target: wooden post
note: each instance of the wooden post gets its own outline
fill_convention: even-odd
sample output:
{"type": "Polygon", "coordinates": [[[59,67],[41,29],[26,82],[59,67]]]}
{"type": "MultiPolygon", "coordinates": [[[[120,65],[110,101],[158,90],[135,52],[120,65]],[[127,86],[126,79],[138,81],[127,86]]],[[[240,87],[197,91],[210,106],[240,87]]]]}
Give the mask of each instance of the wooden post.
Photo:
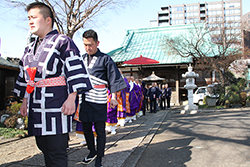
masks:
{"type": "Polygon", "coordinates": [[[180,76],[179,72],[179,68],[177,65],[177,72],[176,85],[176,101],[175,105],[180,106],[180,104],[179,97],[180,99],[179,94],[179,89],[180,79],[179,74],[180,76]]]}

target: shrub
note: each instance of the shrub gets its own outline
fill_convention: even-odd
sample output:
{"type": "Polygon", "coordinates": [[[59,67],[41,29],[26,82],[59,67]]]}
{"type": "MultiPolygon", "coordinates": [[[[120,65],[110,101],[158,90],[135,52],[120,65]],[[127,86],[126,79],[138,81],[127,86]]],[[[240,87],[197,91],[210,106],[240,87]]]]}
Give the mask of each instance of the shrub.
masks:
{"type": "Polygon", "coordinates": [[[13,104],[10,108],[10,112],[13,114],[18,114],[18,113],[20,110],[22,103],[16,103],[18,104],[13,104]]]}
{"type": "Polygon", "coordinates": [[[230,106],[230,104],[229,100],[226,100],[225,103],[225,108],[229,108],[230,106]]]}
{"type": "Polygon", "coordinates": [[[245,92],[240,92],[239,96],[240,94],[240,101],[243,106],[247,105],[246,104],[247,97],[247,93],[245,92]]]}
{"type": "MultiPolygon", "coordinates": [[[[19,114],[14,114],[16,115],[13,115],[5,119],[7,120],[4,121],[4,125],[9,128],[15,128],[17,124],[17,120],[18,118],[22,118],[23,119],[26,124],[27,122],[28,118],[27,117],[23,117],[23,116],[19,114]]],[[[25,123],[25,128],[27,128],[27,123],[26,125],[25,123]]]]}
{"type": "Polygon", "coordinates": [[[240,102],[240,98],[238,93],[239,91],[239,87],[236,85],[230,85],[227,89],[227,93],[225,97],[226,100],[229,100],[230,104],[239,104],[240,102]]]}

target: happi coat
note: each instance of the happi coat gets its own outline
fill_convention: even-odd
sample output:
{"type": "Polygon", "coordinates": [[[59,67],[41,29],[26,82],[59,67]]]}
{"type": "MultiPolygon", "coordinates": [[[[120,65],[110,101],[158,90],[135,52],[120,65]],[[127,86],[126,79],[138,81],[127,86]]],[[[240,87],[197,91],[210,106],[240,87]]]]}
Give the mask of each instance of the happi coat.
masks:
{"type": "Polygon", "coordinates": [[[61,113],[61,108],[64,102],[67,98],[69,94],[78,91],[86,91],[92,88],[91,83],[78,49],[74,43],[69,37],[59,34],[55,29],[45,36],[43,40],[37,48],[35,54],[35,48],[38,38],[33,42],[28,45],[25,49],[24,54],[19,64],[20,69],[20,73],[16,82],[14,91],[15,95],[24,98],[28,98],[28,131],[29,135],[41,136],[46,135],[64,134],[70,132],[72,128],[72,116],[65,115],[61,113]],[[61,76],[65,77],[66,85],[62,86],[42,87],[35,87],[33,92],[30,94],[26,93],[27,82],[31,79],[27,73],[27,68],[36,66],[37,70],[35,76],[34,82],[36,82],[44,79],[53,78],[61,76]]]}
{"type": "Polygon", "coordinates": [[[96,53],[92,55],[92,59],[90,63],[88,63],[88,55],[87,53],[83,55],[84,62],[89,74],[94,88],[83,94],[82,101],[80,107],[80,120],[83,122],[97,122],[101,121],[106,122],[107,118],[107,90],[109,89],[111,93],[117,92],[123,89],[127,86],[120,73],[116,65],[112,59],[109,55],[103,53],[98,49],[96,53]],[[107,85],[103,88],[95,88],[99,85],[107,85]]]}

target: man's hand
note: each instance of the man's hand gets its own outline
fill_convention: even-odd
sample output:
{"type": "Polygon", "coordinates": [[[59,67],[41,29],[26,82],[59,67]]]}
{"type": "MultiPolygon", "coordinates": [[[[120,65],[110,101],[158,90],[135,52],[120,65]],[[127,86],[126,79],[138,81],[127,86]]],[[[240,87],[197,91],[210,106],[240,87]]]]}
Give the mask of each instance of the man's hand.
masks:
{"type": "Polygon", "coordinates": [[[75,104],[76,92],[72,92],[74,93],[69,94],[67,99],[66,100],[63,104],[62,106],[62,110],[61,112],[65,115],[72,115],[75,111],[76,109],[75,104]]]}
{"type": "Polygon", "coordinates": [[[23,102],[21,106],[20,111],[22,116],[28,116],[27,107],[27,98],[23,98],[23,102]]]}
{"type": "Polygon", "coordinates": [[[112,98],[110,102],[110,106],[111,108],[115,108],[118,104],[117,100],[112,98]]]}

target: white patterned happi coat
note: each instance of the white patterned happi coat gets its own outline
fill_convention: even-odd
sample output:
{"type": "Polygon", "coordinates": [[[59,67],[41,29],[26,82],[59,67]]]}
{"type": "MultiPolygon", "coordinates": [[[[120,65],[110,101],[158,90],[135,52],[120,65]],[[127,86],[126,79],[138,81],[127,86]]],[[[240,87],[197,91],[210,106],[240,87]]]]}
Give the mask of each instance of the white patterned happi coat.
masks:
{"type": "Polygon", "coordinates": [[[61,113],[61,109],[62,105],[67,98],[69,94],[78,91],[82,91],[84,92],[92,88],[88,73],[85,67],[81,56],[78,49],[74,43],[69,37],[60,34],[55,30],[49,32],[38,47],[35,54],[35,46],[38,39],[37,39],[28,46],[26,48],[23,56],[19,64],[20,69],[20,73],[15,86],[14,92],[16,96],[28,98],[28,129],[29,135],[41,136],[46,135],[64,134],[70,132],[72,129],[72,116],[68,116],[61,113]],[[27,83],[30,79],[26,70],[30,67],[36,67],[37,71],[34,79],[35,83],[44,79],[53,78],[62,76],[65,77],[66,85],[64,86],[40,87],[35,87],[34,91],[29,95],[26,91],[27,83]]]}

